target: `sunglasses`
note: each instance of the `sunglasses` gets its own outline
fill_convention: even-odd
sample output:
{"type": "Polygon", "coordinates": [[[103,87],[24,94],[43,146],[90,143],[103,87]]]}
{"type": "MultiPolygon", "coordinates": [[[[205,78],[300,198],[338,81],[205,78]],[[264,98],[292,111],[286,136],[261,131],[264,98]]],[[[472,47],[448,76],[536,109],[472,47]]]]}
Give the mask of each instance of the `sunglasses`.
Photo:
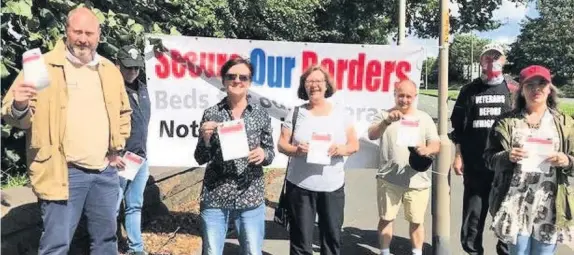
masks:
{"type": "Polygon", "coordinates": [[[123,69],[136,71],[140,69],[141,68],[137,66],[129,67],[122,65],[121,66],[123,69]]]}
{"type": "Polygon", "coordinates": [[[249,75],[245,75],[241,74],[242,75],[234,74],[225,74],[223,78],[224,78],[225,81],[233,81],[237,79],[238,76],[240,78],[238,79],[242,82],[246,82],[250,80],[250,76],[249,75]]]}
{"type": "Polygon", "coordinates": [[[548,81],[544,80],[531,80],[533,81],[528,81],[524,83],[524,87],[528,89],[533,90],[540,89],[546,87],[549,83],[548,81]]]}

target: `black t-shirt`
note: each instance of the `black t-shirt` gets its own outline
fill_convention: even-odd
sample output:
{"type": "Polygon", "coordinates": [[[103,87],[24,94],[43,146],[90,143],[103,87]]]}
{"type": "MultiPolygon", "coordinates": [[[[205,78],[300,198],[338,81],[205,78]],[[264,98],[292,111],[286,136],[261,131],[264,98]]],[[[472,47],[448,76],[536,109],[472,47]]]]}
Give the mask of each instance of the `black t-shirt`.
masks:
{"type": "Polygon", "coordinates": [[[512,102],[511,93],[505,81],[497,85],[488,85],[479,80],[476,80],[462,88],[456,103],[451,119],[454,130],[455,143],[459,143],[465,166],[465,170],[487,169],[482,155],[486,146],[488,135],[496,119],[502,114],[506,113],[512,109],[512,102]]]}

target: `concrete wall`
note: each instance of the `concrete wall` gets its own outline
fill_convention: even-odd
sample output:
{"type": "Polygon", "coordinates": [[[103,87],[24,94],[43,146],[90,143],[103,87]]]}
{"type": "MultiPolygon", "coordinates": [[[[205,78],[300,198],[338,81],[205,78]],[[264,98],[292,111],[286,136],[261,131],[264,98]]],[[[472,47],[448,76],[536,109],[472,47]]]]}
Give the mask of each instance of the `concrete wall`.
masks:
{"type": "MultiPolygon", "coordinates": [[[[17,187],[2,191],[7,204],[2,204],[1,211],[1,254],[12,255],[26,255],[37,254],[38,245],[41,234],[42,226],[37,198],[29,187],[17,187]]],[[[167,214],[173,206],[187,202],[198,197],[201,187],[204,172],[204,168],[185,169],[163,168],[152,168],[150,177],[146,187],[142,217],[144,223],[158,216],[167,214]]],[[[71,250],[70,254],[90,254],[82,251],[82,247],[89,247],[85,227],[79,226],[71,250]]]]}

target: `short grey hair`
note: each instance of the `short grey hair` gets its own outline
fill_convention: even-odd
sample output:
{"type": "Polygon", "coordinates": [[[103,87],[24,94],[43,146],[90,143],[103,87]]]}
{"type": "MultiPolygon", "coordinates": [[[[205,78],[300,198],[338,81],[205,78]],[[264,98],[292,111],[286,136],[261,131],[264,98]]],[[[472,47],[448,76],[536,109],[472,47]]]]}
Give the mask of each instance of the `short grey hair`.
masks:
{"type": "Polygon", "coordinates": [[[99,21],[94,11],[89,8],[85,7],[78,7],[73,9],[68,13],[65,24],[65,28],[67,28],[69,27],[71,18],[79,12],[82,11],[87,11],[97,20],[98,20],[98,32],[102,31],[101,30],[101,24],[99,21]]]}

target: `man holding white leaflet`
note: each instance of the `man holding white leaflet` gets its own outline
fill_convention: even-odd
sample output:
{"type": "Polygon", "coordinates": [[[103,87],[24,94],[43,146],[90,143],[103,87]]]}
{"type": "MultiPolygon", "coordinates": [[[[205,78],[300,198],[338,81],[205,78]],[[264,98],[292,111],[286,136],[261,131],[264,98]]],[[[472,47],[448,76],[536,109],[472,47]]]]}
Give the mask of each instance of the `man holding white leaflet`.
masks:
{"type": "Polygon", "coordinates": [[[24,73],[20,73],[10,88],[2,102],[2,116],[9,125],[26,130],[28,172],[33,190],[39,201],[43,230],[40,240],[38,254],[68,254],[70,245],[81,216],[85,215],[90,239],[90,253],[96,255],[117,254],[116,221],[116,211],[118,196],[118,169],[124,166],[119,154],[124,148],[125,142],[130,133],[131,110],[128,98],[123,87],[123,80],[120,72],[112,62],[98,55],[96,51],[100,37],[100,25],[97,17],[90,9],[82,7],[73,10],[68,14],[65,39],[58,41],[53,50],[43,55],[45,67],[49,75],[49,85],[41,90],[36,89],[42,84],[32,84],[24,81],[24,73]]]}
{"type": "Polygon", "coordinates": [[[393,222],[402,203],[404,203],[405,219],[410,222],[410,237],[413,248],[412,255],[422,255],[422,248],[424,241],[424,218],[429,199],[431,182],[430,178],[425,172],[431,167],[432,161],[431,157],[439,152],[440,142],[436,127],[431,117],[426,113],[415,108],[413,104],[417,95],[416,84],[409,80],[404,80],[397,83],[395,90],[395,107],[387,111],[381,111],[374,119],[368,130],[368,135],[371,140],[379,139],[380,147],[380,166],[377,176],[377,189],[379,213],[380,217],[378,229],[381,248],[381,255],[390,255],[389,249],[393,233],[393,222]],[[415,139],[400,134],[415,135],[415,139]]]}

